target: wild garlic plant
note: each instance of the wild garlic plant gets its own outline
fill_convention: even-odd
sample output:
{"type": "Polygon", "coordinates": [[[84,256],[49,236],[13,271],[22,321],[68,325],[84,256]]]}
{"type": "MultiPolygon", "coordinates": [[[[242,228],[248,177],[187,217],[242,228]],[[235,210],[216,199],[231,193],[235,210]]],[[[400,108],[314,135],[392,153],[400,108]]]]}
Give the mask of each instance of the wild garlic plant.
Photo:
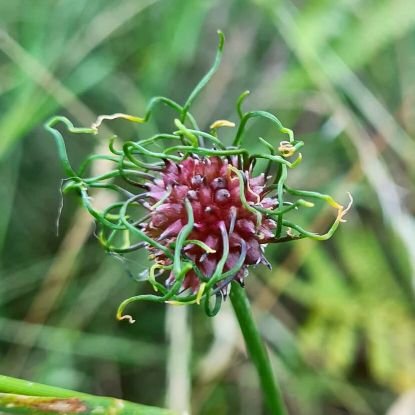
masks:
{"type": "Polygon", "coordinates": [[[66,176],[63,187],[64,192],[76,192],[80,197],[83,205],[94,218],[98,226],[97,238],[107,252],[123,256],[136,250],[146,249],[152,264],[146,274],[146,279],[154,289],[154,294],[137,295],[123,301],[118,309],[117,318],[134,322],[132,316],[124,313],[126,306],[136,301],[144,300],[163,303],[202,305],[208,316],[217,315],[223,300],[230,296],[252,357],[257,367],[268,404],[274,413],[284,413],[265,351],[254,325],[242,287],[251,267],[262,264],[271,267],[265,255],[266,245],[308,238],[323,240],[331,237],[349,209],[352,202],[345,208],[329,195],[291,188],[287,182],[289,170],[299,167],[302,159],[300,150],[304,143],[295,139],[292,131],[284,126],[273,114],[262,110],[245,112],[242,107],[248,91],[243,92],[236,101],[237,125],[230,121],[221,119],[212,123],[207,131],[201,130],[190,110],[194,101],[220,66],[225,36],[218,31],[219,41],[216,56],[212,66],[182,105],[167,97],[159,96],[151,99],[144,117],[119,113],[99,116],[90,128],[77,128],[66,118],[58,116],[51,119],[45,126],[55,139],[66,176]],[[109,120],[121,119],[140,124],[147,122],[160,105],[166,105],[177,113],[172,130],[159,133],[147,138],[120,142],[114,138],[109,140],[110,155],[91,154],[78,169],[73,168],[68,157],[63,137],[56,126],[63,123],[71,134],[97,134],[102,123],[109,120]],[[335,209],[335,219],[325,234],[319,234],[308,230],[287,218],[287,214],[313,207],[312,199],[320,199],[335,209]],[[275,128],[275,139],[270,140],[246,135],[247,123],[260,118],[268,120],[275,128]],[[98,187],[118,193],[118,200],[101,211],[94,209],[90,193],[98,187]],[[107,160],[114,166],[104,174],[92,177],[88,175],[88,169],[94,160],[107,160]],[[236,128],[232,142],[226,145],[220,134],[222,128],[236,128]],[[262,151],[250,152],[246,142],[255,139],[262,143],[262,151]],[[144,216],[138,216],[145,208],[144,216]]]}

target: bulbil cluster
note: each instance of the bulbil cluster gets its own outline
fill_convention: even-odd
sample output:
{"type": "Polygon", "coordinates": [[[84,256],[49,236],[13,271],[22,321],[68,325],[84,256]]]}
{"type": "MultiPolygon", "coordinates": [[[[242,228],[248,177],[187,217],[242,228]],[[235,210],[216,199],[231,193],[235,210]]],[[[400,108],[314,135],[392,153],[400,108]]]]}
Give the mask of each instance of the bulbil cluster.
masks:
{"type": "MultiPolygon", "coordinates": [[[[224,252],[224,244],[229,245],[229,252],[223,268],[224,272],[231,271],[238,263],[242,264],[215,288],[227,294],[230,281],[234,279],[241,283],[247,274],[247,265],[269,264],[264,255],[264,247],[275,236],[276,221],[248,211],[241,200],[240,193],[242,188],[248,203],[265,209],[273,209],[279,204],[275,197],[267,197],[264,173],[251,178],[252,171],[243,172],[244,182],[234,173],[233,169],[237,169],[237,162],[236,158],[200,157],[192,156],[177,164],[169,162],[159,178],[148,184],[148,199],[152,205],[159,205],[152,211],[150,221],[143,225],[144,232],[167,247],[173,244],[178,235],[188,221],[184,200],[189,200],[194,216],[194,225],[188,239],[199,243],[190,242],[183,247],[183,254],[198,268],[199,274],[193,268],[185,276],[182,288],[197,292],[202,281],[200,274],[207,280],[212,277],[224,252]]],[[[156,262],[163,265],[170,265],[171,261],[160,250],[154,249],[153,256],[156,262]]],[[[171,271],[166,283],[171,286],[175,279],[175,273],[171,271]]]]}
{"type": "Polygon", "coordinates": [[[125,306],[135,301],[142,300],[180,304],[203,303],[208,316],[217,313],[233,282],[243,284],[250,267],[260,264],[271,266],[263,254],[266,244],[285,242],[307,237],[322,240],[331,237],[350,206],[345,209],[329,196],[316,192],[294,189],[287,185],[288,171],[298,166],[302,158],[299,150],[304,142],[295,140],[292,131],[284,127],[274,115],[263,110],[243,112],[242,104],[248,93],[242,93],[237,102],[238,125],[226,120],[215,121],[208,132],[201,130],[190,111],[192,103],[216,71],[221,59],[224,41],[223,33],[219,32],[219,43],[214,64],[190,94],[186,102],[182,105],[168,98],[159,96],[152,99],[143,118],[121,113],[100,116],[90,128],[77,128],[65,117],[54,117],[45,126],[54,137],[67,178],[64,182],[64,191],[74,190],[80,195],[83,205],[95,219],[99,230],[96,235],[107,251],[118,256],[126,256],[138,249],[147,249],[152,263],[145,276],[154,288],[155,293],[138,295],[122,301],[116,317],[133,321],[130,315],[124,315],[125,306]],[[109,154],[89,156],[77,171],[73,168],[68,157],[63,137],[56,124],[63,123],[72,134],[97,134],[102,122],[119,118],[136,123],[146,123],[158,105],[166,105],[178,114],[174,121],[177,131],[161,132],[145,139],[122,141],[109,140],[109,154]],[[320,199],[336,209],[337,215],[329,230],[323,234],[308,231],[286,217],[288,213],[313,206],[309,199],[320,199]],[[244,145],[247,123],[258,118],[267,120],[274,128],[271,141],[258,137],[262,150],[254,154],[244,145]],[[94,207],[90,193],[98,188],[117,193],[117,200],[100,210],[94,207]],[[88,176],[89,167],[99,159],[113,164],[113,168],[98,176],[88,176]],[[234,139],[227,144],[217,135],[221,127],[236,127],[234,139]],[[277,133],[289,139],[276,142],[277,133]],[[136,215],[144,210],[142,218],[136,215]]]}

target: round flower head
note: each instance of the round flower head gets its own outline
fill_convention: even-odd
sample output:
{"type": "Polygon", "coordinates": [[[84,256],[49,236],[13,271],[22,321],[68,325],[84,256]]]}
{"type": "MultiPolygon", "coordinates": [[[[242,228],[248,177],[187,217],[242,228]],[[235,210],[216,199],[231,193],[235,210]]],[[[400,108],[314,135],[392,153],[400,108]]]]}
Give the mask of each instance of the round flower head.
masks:
{"type": "MultiPolygon", "coordinates": [[[[160,177],[148,184],[148,199],[157,207],[152,210],[149,222],[142,225],[144,232],[167,247],[174,243],[188,220],[184,200],[188,200],[194,215],[194,224],[187,243],[183,248],[183,254],[194,264],[194,268],[187,273],[183,281],[182,288],[197,292],[202,282],[207,281],[216,273],[226,250],[226,259],[221,271],[229,273],[229,277],[219,282],[214,288],[226,294],[230,283],[234,279],[242,284],[247,272],[247,266],[262,263],[270,266],[264,255],[264,247],[274,236],[276,225],[275,220],[259,215],[246,207],[242,201],[240,193],[242,190],[248,204],[266,209],[274,209],[278,204],[276,197],[267,197],[264,174],[252,177],[252,172],[248,171],[242,172],[243,183],[235,172],[238,167],[237,158],[203,157],[190,156],[178,164],[168,162],[160,177]]],[[[172,263],[161,250],[154,249],[153,255],[155,262],[164,265],[172,263]]],[[[176,279],[172,270],[167,281],[168,286],[172,285],[176,279]]]]}
{"type": "Polygon", "coordinates": [[[217,134],[220,127],[234,127],[235,123],[225,120],[214,121],[209,132],[201,130],[190,112],[191,104],[217,69],[220,62],[224,39],[219,32],[219,46],[214,64],[183,105],[164,97],[157,97],[151,100],[144,118],[121,113],[100,116],[91,128],[76,128],[64,117],[53,117],[45,127],[53,134],[68,178],[65,182],[64,190],[75,190],[80,194],[84,206],[95,218],[100,228],[98,238],[108,252],[124,255],[141,248],[147,249],[152,264],[145,275],[157,293],[130,297],[120,305],[117,316],[133,321],[129,315],[123,315],[124,308],[133,301],[144,300],[184,304],[203,303],[208,315],[213,315],[219,310],[222,299],[228,294],[233,282],[243,285],[250,267],[262,264],[271,267],[264,254],[266,244],[283,242],[308,237],[321,240],[331,237],[347,210],[329,196],[315,192],[293,189],[287,185],[288,171],[300,163],[302,142],[295,140],[292,131],[284,127],[275,116],[265,111],[242,112],[242,103],[248,93],[244,92],[237,100],[238,125],[233,139],[227,146],[217,134]],[[62,135],[54,126],[62,121],[72,133],[96,134],[103,121],[119,118],[138,123],[145,123],[159,104],[166,104],[178,113],[174,123],[177,129],[172,132],[163,132],[141,140],[123,142],[120,149],[115,148],[114,139],[108,144],[112,155],[94,155],[88,158],[78,171],[72,168],[67,155],[62,135]],[[286,217],[287,213],[302,207],[312,207],[311,199],[321,199],[337,209],[337,217],[328,231],[322,235],[308,231],[286,217]],[[285,140],[278,142],[257,137],[264,150],[251,154],[244,142],[244,133],[248,120],[264,117],[275,126],[277,131],[285,140]],[[91,204],[90,191],[95,188],[105,188],[118,193],[119,199],[100,212],[91,204]],[[114,162],[114,169],[100,176],[84,177],[89,164],[98,159],[114,162]],[[147,212],[141,217],[137,217],[137,212],[144,208],[147,212]],[[255,166],[264,166],[262,170],[255,166]]]}

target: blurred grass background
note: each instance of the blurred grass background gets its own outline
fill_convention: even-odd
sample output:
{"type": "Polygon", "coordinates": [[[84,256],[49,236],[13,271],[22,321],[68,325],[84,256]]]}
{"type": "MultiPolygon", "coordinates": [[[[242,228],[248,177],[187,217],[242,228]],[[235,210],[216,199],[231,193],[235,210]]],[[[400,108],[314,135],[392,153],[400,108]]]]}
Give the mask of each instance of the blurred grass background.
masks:
{"type": "MultiPolygon", "coordinates": [[[[94,0],[0,0],[0,369],[0,373],[93,393],[111,395],[151,405],[167,406],[172,392],[167,370],[187,349],[176,351],[171,333],[166,336],[166,319],[171,332],[176,326],[166,307],[154,304],[137,304],[132,311],[138,322],[132,326],[115,321],[115,311],[121,299],[148,288],[129,277],[125,266],[103,252],[91,234],[93,227],[73,197],[66,200],[56,237],[56,219],[60,204],[59,184],[63,175],[53,142],[41,125],[50,116],[58,113],[68,115],[76,125],[90,125],[98,114],[120,112],[142,115],[151,95],[165,95],[182,102],[213,60],[217,28],[224,30],[227,39],[223,64],[207,90],[198,98],[193,112],[204,129],[218,117],[235,121],[234,100],[244,88],[252,91],[245,107],[272,111],[306,143],[303,164],[289,179],[298,187],[330,193],[346,204],[346,191],[353,192],[355,203],[346,223],[329,242],[301,241],[291,245],[268,247],[274,271],[260,268],[253,271],[246,284],[258,320],[279,374],[291,414],[404,415],[414,413],[415,375],[415,235],[413,182],[415,170],[415,7],[412,0],[295,0],[230,0],[225,2],[186,0],[94,0]]],[[[191,386],[192,414],[259,414],[264,413],[255,373],[246,357],[231,311],[226,306],[213,321],[196,307],[190,308],[187,322],[191,335],[191,369],[184,374],[191,386]]],[[[331,212],[318,206],[301,220],[311,228],[322,231],[332,218],[331,212]]],[[[78,162],[99,143],[79,137],[69,137],[71,157],[78,162]]],[[[171,114],[163,110],[146,129],[171,128],[171,114]]],[[[265,122],[251,124],[252,137],[276,135],[265,122]]],[[[145,268],[144,255],[129,266],[136,273],[145,268]]],[[[187,399],[185,391],[179,389],[178,398],[187,399]]]]}

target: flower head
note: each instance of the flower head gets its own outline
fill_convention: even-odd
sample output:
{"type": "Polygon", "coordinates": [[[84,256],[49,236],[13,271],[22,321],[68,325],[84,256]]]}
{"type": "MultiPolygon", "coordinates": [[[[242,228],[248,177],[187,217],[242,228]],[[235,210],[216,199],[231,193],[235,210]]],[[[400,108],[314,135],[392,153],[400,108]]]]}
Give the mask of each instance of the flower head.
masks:
{"type": "MultiPolygon", "coordinates": [[[[168,162],[158,178],[149,183],[147,197],[151,204],[156,207],[151,209],[150,220],[142,226],[145,233],[167,247],[174,244],[180,232],[188,221],[184,200],[188,200],[192,209],[194,222],[193,227],[182,253],[195,265],[185,276],[181,287],[197,293],[203,280],[208,281],[217,271],[221,259],[227,250],[226,260],[221,271],[230,274],[228,278],[219,281],[215,289],[227,293],[230,281],[234,279],[242,283],[246,275],[248,265],[269,264],[264,255],[264,247],[273,237],[277,225],[275,220],[248,209],[241,199],[240,192],[242,191],[249,206],[256,206],[265,209],[274,209],[278,204],[276,197],[267,197],[264,173],[253,177],[250,171],[240,172],[244,179],[243,183],[233,169],[238,169],[237,158],[201,157],[190,156],[178,164],[168,162]]],[[[155,262],[164,266],[171,263],[162,250],[152,249],[155,262]]],[[[168,286],[172,285],[177,278],[172,270],[167,281],[168,286]]]]}
{"type": "Polygon", "coordinates": [[[329,238],[334,232],[347,211],[329,196],[315,192],[293,189],[287,185],[288,171],[298,165],[302,158],[299,150],[304,142],[295,140],[292,131],[284,127],[275,116],[265,111],[242,111],[242,103],[248,93],[244,92],[237,101],[238,125],[232,142],[226,145],[218,135],[218,128],[236,126],[232,122],[220,119],[211,125],[209,133],[200,129],[190,111],[191,104],[218,67],[223,49],[223,35],[219,32],[219,47],[214,64],[183,105],[164,97],[156,97],[150,103],[144,118],[121,113],[100,116],[90,128],[76,128],[65,117],[54,117],[45,126],[54,136],[68,178],[65,182],[65,190],[75,190],[80,194],[84,206],[94,217],[100,227],[98,238],[108,252],[126,256],[135,249],[146,248],[153,263],[145,275],[157,293],[136,296],[125,300],[120,306],[117,314],[120,319],[132,317],[123,315],[124,308],[133,301],[140,300],[186,304],[203,302],[208,315],[218,312],[222,298],[228,294],[232,281],[243,284],[251,266],[262,264],[270,267],[264,253],[267,244],[284,242],[307,237],[322,240],[329,238]],[[146,123],[155,108],[161,103],[169,106],[179,114],[174,121],[177,131],[160,133],[148,138],[123,142],[121,149],[116,149],[114,139],[108,144],[112,155],[94,155],[88,158],[78,171],[72,168],[67,155],[62,135],[55,127],[56,123],[63,122],[71,133],[97,134],[102,121],[120,118],[137,123],[146,123]],[[313,207],[310,198],[324,200],[337,210],[337,217],[328,231],[323,235],[308,231],[285,217],[287,213],[303,207],[313,207]],[[263,151],[251,154],[244,142],[244,133],[248,120],[262,117],[273,124],[279,133],[289,138],[278,143],[258,137],[258,141],[263,145],[263,151]],[[105,188],[118,193],[119,199],[100,212],[91,204],[90,191],[96,188],[105,188]],[[114,169],[100,176],[85,177],[89,163],[100,158],[114,163],[114,169]],[[141,218],[136,216],[143,208],[147,211],[141,218]],[[216,299],[212,309],[211,297],[216,299]]]}

